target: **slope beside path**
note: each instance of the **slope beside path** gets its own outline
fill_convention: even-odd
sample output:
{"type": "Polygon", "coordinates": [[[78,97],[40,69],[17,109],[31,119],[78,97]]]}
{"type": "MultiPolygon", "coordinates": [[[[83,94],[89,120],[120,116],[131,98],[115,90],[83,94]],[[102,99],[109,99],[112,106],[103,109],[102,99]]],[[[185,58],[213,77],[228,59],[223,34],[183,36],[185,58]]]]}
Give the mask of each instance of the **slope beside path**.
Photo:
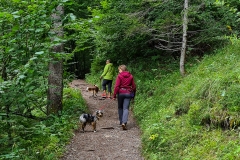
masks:
{"type": "Polygon", "coordinates": [[[117,107],[117,101],[106,99],[102,100],[100,97],[102,92],[99,92],[97,98],[92,98],[92,92],[86,92],[86,88],[93,85],[88,84],[83,80],[75,80],[69,85],[72,87],[80,90],[81,93],[86,102],[88,107],[92,114],[95,114],[95,111],[102,109],[104,114],[102,118],[97,122],[97,132],[92,132],[92,127],[88,124],[85,129],[85,133],[82,133],[80,128],[75,134],[70,143],[67,147],[66,152],[62,158],[62,160],[145,160],[141,155],[141,148],[140,131],[134,119],[132,112],[130,111],[128,123],[128,130],[124,131],[119,124],[118,118],[117,107]]]}

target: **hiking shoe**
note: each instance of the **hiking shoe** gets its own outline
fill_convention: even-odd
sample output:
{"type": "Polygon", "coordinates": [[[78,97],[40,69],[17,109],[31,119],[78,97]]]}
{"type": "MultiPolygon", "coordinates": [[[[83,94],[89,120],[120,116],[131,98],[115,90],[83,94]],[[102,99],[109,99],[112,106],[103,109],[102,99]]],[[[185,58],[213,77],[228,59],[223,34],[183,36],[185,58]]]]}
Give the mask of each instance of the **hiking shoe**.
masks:
{"type": "Polygon", "coordinates": [[[122,128],[123,130],[127,130],[127,128],[125,124],[122,124],[122,128]]]}
{"type": "MultiPolygon", "coordinates": [[[[124,124],[121,122],[118,124],[120,125],[124,124]]],[[[127,121],[126,123],[123,123],[126,125],[127,125],[127,121]]]]}
{"type": "Polygon", "coordinates": [[[106,93],[103,93],[102,96],[104,98],[106,98],[106,93]]]}

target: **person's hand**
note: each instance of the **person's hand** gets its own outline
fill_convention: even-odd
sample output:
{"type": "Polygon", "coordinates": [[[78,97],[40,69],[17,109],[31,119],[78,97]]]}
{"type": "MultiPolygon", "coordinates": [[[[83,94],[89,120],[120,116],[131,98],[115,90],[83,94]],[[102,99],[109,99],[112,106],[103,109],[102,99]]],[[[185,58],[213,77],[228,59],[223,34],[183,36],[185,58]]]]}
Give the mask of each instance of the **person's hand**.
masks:
{"type": "Polygon", "coordinates": [[[117,99],[113,97],[113,100],[115,100],[117,99]]]}

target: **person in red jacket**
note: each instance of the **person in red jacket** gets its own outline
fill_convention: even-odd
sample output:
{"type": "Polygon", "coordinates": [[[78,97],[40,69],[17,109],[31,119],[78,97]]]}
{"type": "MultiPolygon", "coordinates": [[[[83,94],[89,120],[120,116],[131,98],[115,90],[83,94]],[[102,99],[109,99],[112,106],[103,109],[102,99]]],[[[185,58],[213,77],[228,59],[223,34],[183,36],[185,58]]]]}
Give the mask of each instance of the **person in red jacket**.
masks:
{"type": "Polygon", "coordinates": [[[118,68],[119,72],[118,77],[117,75],[116,82],[114,87],[114,91],[113,98],[115,100],[117,96],[118,104],[118,113],[119,117],[120,125],[122,125],[123,130],[127,130],[126,123],[127,125],[129,111],[129,107],[131,99],[134,99],[134,97],[136,93],[136,84],[135,84],[133,75],[128,71],[126,65],[120,65],[118,68]]]}

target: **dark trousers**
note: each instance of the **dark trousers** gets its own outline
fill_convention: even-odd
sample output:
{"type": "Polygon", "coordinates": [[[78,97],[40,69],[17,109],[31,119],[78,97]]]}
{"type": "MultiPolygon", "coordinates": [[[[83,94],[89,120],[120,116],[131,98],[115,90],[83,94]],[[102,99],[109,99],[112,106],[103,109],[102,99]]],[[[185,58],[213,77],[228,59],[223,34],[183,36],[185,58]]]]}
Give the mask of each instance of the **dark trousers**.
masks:
{"type": "Polygon", "coordinates": [[[112,80],[103,79],[102,86],[104,91],[105,90],[106,92],[106,84],[108,87],[108,92],[111,93],[112,93],[112,88],[111,90],[112,86],[112,80]]]}
{"type": "Polygon", "coordinates": [[[122,94],[120,93],[117,98],[118,100],[118,110],[119,120],[121,124],[124,123],[126,124],[128,120],[129,110],[129,108],[130,102],[132,98],[130,94],[131,93],[126,93],[122,94]]]}

